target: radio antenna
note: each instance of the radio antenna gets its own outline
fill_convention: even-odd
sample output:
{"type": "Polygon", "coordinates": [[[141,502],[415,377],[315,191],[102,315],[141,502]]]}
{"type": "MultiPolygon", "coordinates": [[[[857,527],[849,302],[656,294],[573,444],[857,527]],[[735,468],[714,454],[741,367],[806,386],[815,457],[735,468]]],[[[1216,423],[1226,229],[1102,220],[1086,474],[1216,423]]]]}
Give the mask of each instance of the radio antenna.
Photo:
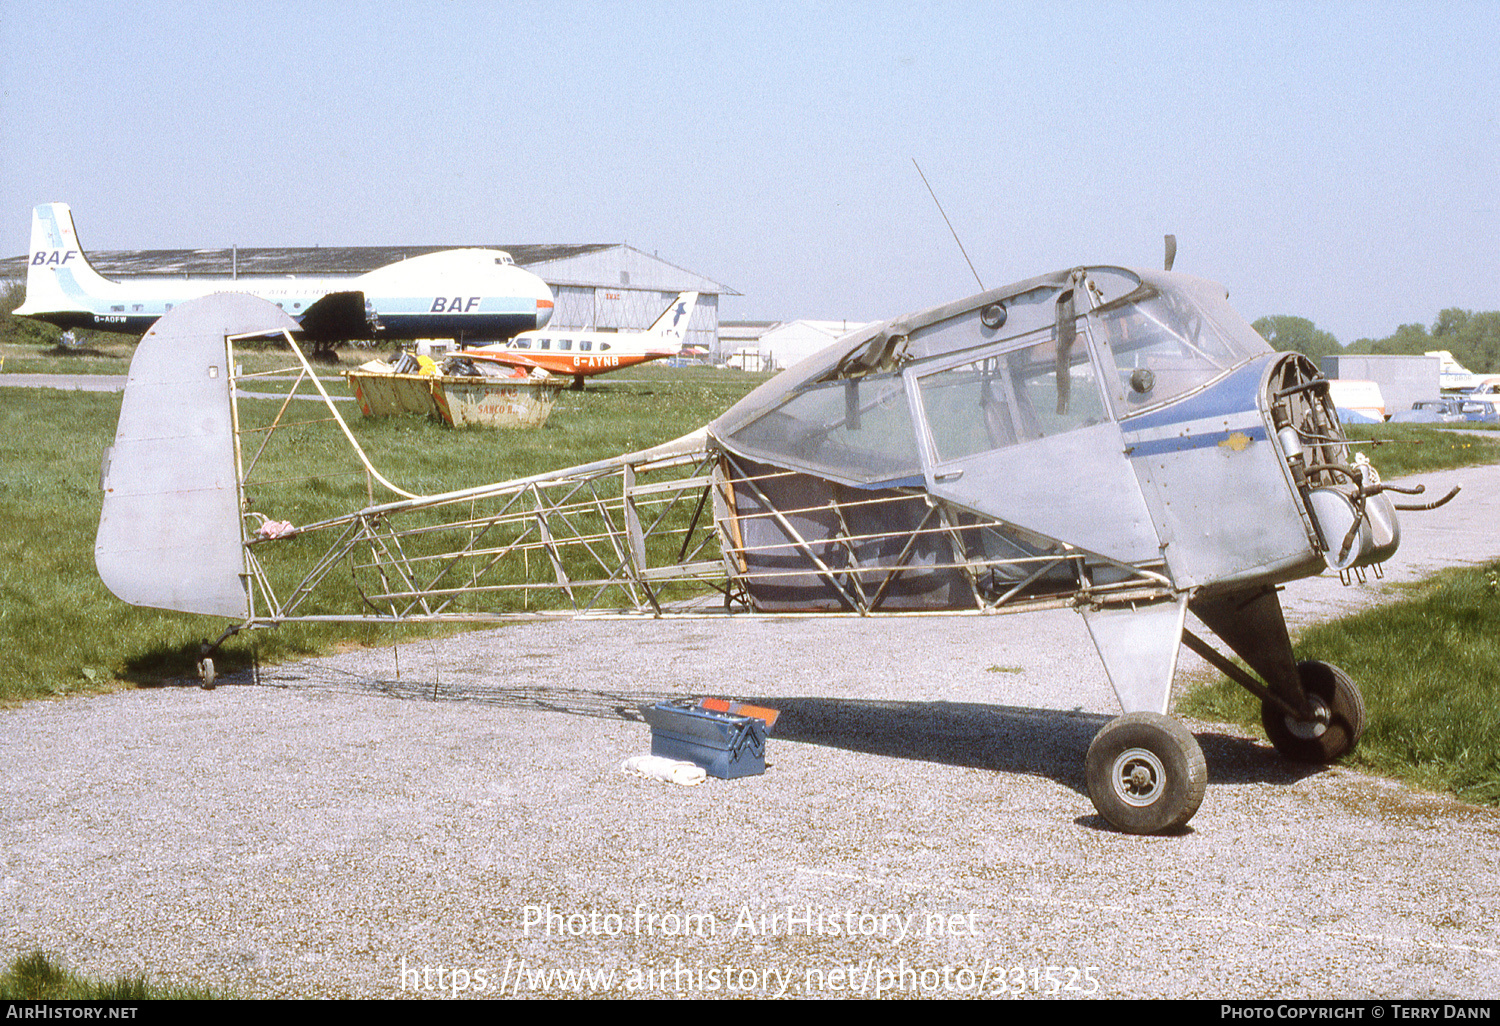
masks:
{"type": "Polygon", "coordinates": [[[981,291],[985,291],[985,287],[951,223],[936,196],[915,158],[913,157],[913,163],[949,228],[959,248],[975,277],[981,291]]]}

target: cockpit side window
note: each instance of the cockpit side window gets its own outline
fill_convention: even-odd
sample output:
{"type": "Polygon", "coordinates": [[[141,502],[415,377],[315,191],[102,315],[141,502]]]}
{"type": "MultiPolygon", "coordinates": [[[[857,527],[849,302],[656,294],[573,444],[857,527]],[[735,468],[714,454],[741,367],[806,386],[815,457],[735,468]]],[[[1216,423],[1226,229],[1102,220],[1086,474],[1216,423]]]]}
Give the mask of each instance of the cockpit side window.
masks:
{"type": "Polygon", "coordinates": [[[1200,387],[1256,353],[1254,346],[1247,346],[1223,329],[1187,296],[1163,292],[1121,306],[1095,311],[1096,335],[1106,344],[1115,361],[1125,402],[1122,416],[1167,400],[1200,387]]]}
{"type": "Polygon", "coordinates": [[[1081,428],[1110,419],[1084,336],[1063,350],[1061,361],[1051,332],[1045,332],[1040,340],[922,376],[918,380],[922,406],[938,462],[948,461],[1081,428]]]}
{"type": "Polygon", "coordinates": [[[891,482],[922,475],[903,378],[889,373],[825,383],[796,394],[778,408],[732,434],[733,441],[753,453],[775,456],[778,460],[835,479],[865,485],[891,482]]]}

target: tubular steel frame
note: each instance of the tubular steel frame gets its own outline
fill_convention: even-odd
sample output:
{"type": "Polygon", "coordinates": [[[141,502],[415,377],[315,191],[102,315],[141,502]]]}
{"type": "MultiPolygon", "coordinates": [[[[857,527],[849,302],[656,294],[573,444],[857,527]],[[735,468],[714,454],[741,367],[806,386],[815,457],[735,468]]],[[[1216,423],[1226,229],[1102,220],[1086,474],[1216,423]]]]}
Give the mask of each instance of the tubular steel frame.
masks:
{"type": "Polygon", "coordinates": [[[1039,554],[999,558],[970,555],[964,538],[992,531],[1022,551],[1039,536],[910,489],[780,509],[763,490],[766,482],[795,473],[748,474],[704,432],[640,453],[497,484],[428,496],[406,492],[379,475],[289,335],[301,368],[289,396],[267,428],[243,428],[235,411],[237,486],[244,516],[268,523],[271,516],[246,505],[247,485],[303,382],[310,379],[327,409],[358,456],[372,497],[376,483],[402,498],[341,516],[301,525],[276,538],[246,529],[244,576],[251,615],[237,630],[300,621],[412,622],[500,622],[557,617],[696,617],[752,613],[751,585],[812,576],[824,583],[844,607],[841,611],[773,612],[773,616],[990,614],[1061,606],[1143,601],[1173,594],[1165,574],[1089,555],[1051,538],[1039,554]],[[969,588],[963,609],[888,610],[882,607],[902,574],[914,571],[957,571],[969,588]],[[274,553],[291,540],[326,533],[332,539],[293,587],[279,591],[273,580],[274,553]],[[902,504],[917,504],[917,528],[856,533],[849,515],[902,504]],[[362,613],[318,612],[316,599],[339,567],[347,567],[362,613]],[[744,529],[755,519],[771,519],[787,540],[747,547],[744,529]],[[946,539],[952,559],[913,565],[911,559],[924,539],[946,539]],[[838,525],[834,533],[810,538],[794,524],[797,518],[813,516],[838,525]],[[791,568],[751,569],[754,558],[793,557],[791,568]],[[1123,579],[1102,584],[1091,581],[1091,568],[1104,566],[1123,579]],[[244,443],[264,431],[248,467],[239,455],[244,443]],[[755,497],[765,511],[739,512],[736,496],[755,497]],[[1066,569],[1070,583],[1053,580],[1040,587],[1044,575],[1066,569]],[[876,550],[896,552],[893,557],[868,557],[876,550]]]}

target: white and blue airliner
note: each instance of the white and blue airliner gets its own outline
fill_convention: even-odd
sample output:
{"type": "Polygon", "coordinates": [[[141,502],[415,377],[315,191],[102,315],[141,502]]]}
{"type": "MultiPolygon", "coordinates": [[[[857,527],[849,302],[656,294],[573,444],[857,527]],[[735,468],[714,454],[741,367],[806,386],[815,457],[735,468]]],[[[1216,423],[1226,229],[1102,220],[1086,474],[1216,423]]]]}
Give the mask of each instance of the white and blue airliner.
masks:
{"type": "Polygon", "coordinates": [[[296,276],[227,278],[141,277],[122,282],[105,278],[94,270],[80,245],[68,204],[51,202],[34,208],[25,302],[14,313],[64,327],[142,334],[176,305],[213,293],[248,293],[276,304],[301,325],[303,337],[312,342],[453,338],[465,343],[497,342],[547,325],[554,308],[553,293],[540,277],[515,265],[510,255],[502,250],[474,248],[452,249],[409,258],[357,276],[331,277],[296,276]]]}

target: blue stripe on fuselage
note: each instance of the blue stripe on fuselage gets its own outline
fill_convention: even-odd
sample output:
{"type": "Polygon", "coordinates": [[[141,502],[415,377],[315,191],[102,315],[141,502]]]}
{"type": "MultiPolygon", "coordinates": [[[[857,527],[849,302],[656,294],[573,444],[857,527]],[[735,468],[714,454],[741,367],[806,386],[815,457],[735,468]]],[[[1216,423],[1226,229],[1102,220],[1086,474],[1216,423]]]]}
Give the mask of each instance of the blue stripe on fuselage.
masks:
{"type": "MultiPolygon", "coordinates": [[[[507,339],[520,332],[536,329],[536,314],[532,312],[509,314],[435,315],[431,314],[394,315],[380,314],[385,331],[363,333],[364,339],[403,341],[425,338],[461,338],[467,341],[495,341],[507,339]]],[[[62,311],[31,315],[32,319],[43,321],[64,329],[86,329],[142,335],[155,324],[162,314],[80,311],[62,311]]]]}
{"type": "Polygon", "coordinates": [[[1243,435],[1248,442],[1266,441],[1270,436],[1263,424],[1249,427],[1214,430],[1190,431],[1172,438],[1154,439],[1145,439],[1133,441],[1127,436],[1126,455],[1132,457],[1147,457],[1170,452],[1178,452],[1224,444],[1235,434],[1243,435]]]}
{"type": "Polygon", "coordinates": [[[1266,441],[1269,436],[1258,402],[1266,359],[1275,359],[1271,356],[1252,361],[1210,387],[1156,410],[1119,421],[1128,457],[1143,457],[1219,445],[1238,433],[1250,442],[1266,441]]]}
{"type": "Polygon", "coordinates": [[[535,309],[526,313],[416,314],[389,313],[382,311],[378,314],[385,329],[378,337],[391,339],[452,338],[462,337],[467,340],[508,338],[522,331],[537,329],[535,309]]]}

